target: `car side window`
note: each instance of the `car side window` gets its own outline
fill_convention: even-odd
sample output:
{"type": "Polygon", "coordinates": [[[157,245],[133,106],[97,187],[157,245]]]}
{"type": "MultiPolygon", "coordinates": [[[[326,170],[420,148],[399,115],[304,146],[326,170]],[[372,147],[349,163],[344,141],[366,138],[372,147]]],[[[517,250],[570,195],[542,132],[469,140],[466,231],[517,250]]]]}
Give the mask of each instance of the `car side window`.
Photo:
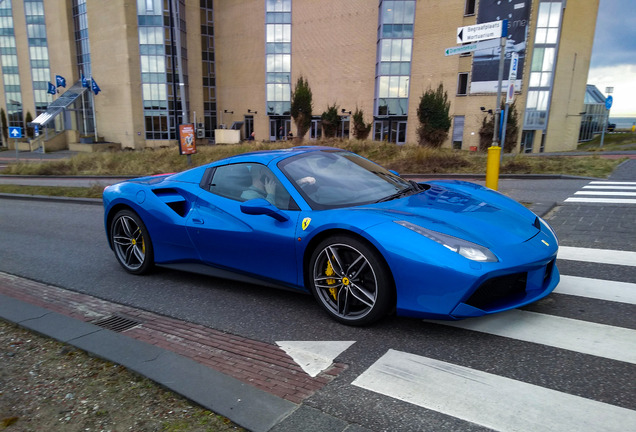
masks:
{"type": "Polygon", "coordinates": [[[297,210],[298,207],[288,192],[271,170],[262,164],[250,163],[240,163],[217,167],[212,175],[209,187],[209,191],[220,196],[241,202],[256,198],[261,198],[265,199],[278,208],[284,210],[297,210]]]}

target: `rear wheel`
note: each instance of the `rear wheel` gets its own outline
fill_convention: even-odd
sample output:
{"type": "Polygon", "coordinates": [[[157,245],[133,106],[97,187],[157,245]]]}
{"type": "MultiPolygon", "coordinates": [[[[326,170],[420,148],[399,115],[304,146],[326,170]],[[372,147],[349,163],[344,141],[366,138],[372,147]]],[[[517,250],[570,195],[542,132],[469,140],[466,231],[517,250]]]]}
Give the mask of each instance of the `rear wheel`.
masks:
{"type": "Polygon", "coordinates": [[[129,210],[121,210],[115,216],[111,224],[110,235],[111,244],[118,261],[125,270],[133,274],[143,274],[148,272],[152,268],[154,259],[152,243],[147,230],[140,217],[135,213],[129,210]]]}
{"type": "Polygon", "coordinates": [[[348,236],[338,236],[327,239],[320,243],[313,253],[309,264],[310,286],[313,293],[328,314],[341,323],[352,325],[364,325],[372,323],[380,319],[386,315],[392,305],[394,289],[392,278],[388,269],[381,256],[376,251],[359,240],[348,236]]]}

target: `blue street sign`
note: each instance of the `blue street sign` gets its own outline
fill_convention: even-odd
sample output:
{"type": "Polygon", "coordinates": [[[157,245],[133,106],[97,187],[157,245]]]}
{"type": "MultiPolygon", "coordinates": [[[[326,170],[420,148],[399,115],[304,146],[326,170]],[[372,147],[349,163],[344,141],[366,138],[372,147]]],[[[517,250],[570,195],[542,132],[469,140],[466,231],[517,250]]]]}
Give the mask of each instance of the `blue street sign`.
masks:
{"type": "Polygon", "coordinates": [[[606,109],[609,110],[611,107],[613,102],[613,98],[610,94],[606,99],[605,104],[606,109]]]}
{"type": "Polygon", "coordinates": [[[12,138],[22,138],[22,128],[20,127],[9,127],[9,136],[12,138]]]}

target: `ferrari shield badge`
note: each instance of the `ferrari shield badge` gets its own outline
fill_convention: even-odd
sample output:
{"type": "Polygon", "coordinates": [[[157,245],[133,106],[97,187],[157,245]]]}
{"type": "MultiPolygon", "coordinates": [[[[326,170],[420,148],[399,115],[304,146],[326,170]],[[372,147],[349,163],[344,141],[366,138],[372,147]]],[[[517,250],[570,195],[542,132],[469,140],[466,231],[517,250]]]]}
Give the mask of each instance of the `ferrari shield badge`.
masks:
{"type": "Polygon", "coordinates": [[[304,218],[302,222],[302,229],[303,231],[306,230],[309,225],[311,221],[311,218],[307,218],[309,217],[305,218],[304,218]]]}

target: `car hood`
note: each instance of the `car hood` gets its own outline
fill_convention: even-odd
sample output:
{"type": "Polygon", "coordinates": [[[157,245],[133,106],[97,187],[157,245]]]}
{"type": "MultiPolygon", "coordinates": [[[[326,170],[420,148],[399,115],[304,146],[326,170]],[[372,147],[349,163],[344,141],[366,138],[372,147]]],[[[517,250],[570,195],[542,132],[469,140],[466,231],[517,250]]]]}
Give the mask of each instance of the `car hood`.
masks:
{"type": "Polygon", "coordinates": [[[432,230],[462,238],[486,246],[516,244],[526,241],[540,233],[541,226],[536,215],[515,201],[489,189],[466,182],[430,184],[429,189],[410,196],[382,203],[359,207],[359,210],[382,213],[385,218],[389,217],[393,220],[404,220],[432,230]]]}

